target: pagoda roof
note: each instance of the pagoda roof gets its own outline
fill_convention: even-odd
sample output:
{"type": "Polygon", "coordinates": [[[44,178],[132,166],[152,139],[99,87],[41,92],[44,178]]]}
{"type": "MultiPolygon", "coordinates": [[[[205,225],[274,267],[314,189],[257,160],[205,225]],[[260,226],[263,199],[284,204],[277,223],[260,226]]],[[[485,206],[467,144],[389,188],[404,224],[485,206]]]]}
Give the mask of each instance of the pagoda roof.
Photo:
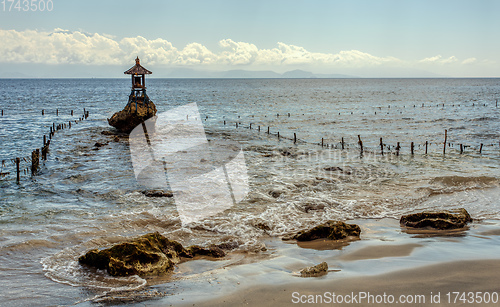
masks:
{"type": "Polygon", "coordinates": [[[140,65],[140,61],[138,57],[136,59],[136,65],[132,67],[128,70],[123,73],[126,74],[131,74],[136,75],[134,74],[140,75],[147,74],[151,74],[153,73],[140,65]]]}

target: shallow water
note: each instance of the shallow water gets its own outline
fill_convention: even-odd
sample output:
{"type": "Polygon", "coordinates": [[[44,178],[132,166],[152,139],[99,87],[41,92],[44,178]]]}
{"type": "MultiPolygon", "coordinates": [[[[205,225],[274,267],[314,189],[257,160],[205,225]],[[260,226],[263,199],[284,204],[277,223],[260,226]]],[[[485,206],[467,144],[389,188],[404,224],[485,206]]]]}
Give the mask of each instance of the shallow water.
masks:
{"type": "Polygon", "coordinates": [[[92,272],[79,266],[75,259],[89,249],[108,246],[127,237],[157,230],[187,245],[236,241],[241,245],[235,253],[260,254],[268,238],[280,236],[329,219],[398,218],[402,214],[425,209],[441,209],[466,208],[475,219],[500,220],[500,128],[500,113],[494,102],[500,97],[500,79],[346,79],[196,80],[150,79],[147,91],[160,113],[196,101],[208,140],[226,140],[238,142],[244,151],[250,186],[249,193],[244,200],[220,214],[183,227],[172,198],[149,198],[140,193],[144,189],[135,181],[127,137],[102,136],[101,131],[110,130],[105,119],[124,106],[128,96],[128,82],[124,79],[58,79],[52,80],[0,80],[1,104],[4,114],[0,119],[0,160],[6,161],[0,172],[11,172],[0,179],[0,273],[3,299],[21,304],[40,300],[46,304],[68,304],[89,299],[106,291],[139,288],[147,281],[141,278],[111,278],[103,272],[92,272]],[[47,134],[52,123],[66,123],[82,116],[84,107],[91,117],[55,134],[49,155],[37,176],[22,175],[20,184],[15,184],[13,157],[27,157],[34,148],[41,147],[43,134],[47,134]],[[445,128],[449,131],[446,155],[442,153],[445,128]],[[363,141],[364,153],[360,155],[358,134],[363,141]],[[379,141],[383,137],[384,155],[380,153],[379,141]],[[410,142],[415,143],[415,155],[410,154],[410,142]],[[93,145],[97,142],[107,144],[97,150],[93,145]],[[460,144],[466,145],[464,154],[460,154],[460,144]],[[345,150],[341,149],[341,138],[345,138],[345,150]],[[401,148],[398,156],[395,150],[398,141],[401,148]],[[299,140],[293,143],[294,132],[299,140]],[[429,151],[425,155],[425,141],[429,151]]]}

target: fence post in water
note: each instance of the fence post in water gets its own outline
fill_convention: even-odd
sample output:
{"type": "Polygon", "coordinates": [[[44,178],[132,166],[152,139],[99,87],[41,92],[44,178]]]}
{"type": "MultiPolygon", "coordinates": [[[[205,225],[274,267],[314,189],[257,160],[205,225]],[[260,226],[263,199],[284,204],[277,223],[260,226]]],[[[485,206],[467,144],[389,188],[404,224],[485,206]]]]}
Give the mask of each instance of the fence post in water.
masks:
{"type": "Polygon", "coordinates": [[[270,127],[268,126],[267,130],[267,134],[271,133],[270,132],[270,127]]]}
{"type": "Polygon", "coordinates": [[[296,142],[296,133],[294,133],[294,145],[296,142]]]}
{"type": "Polygon", "coordinates": [[[280,134],[278,130],[277,135],[279,141],[280,138],[280,134]]]}
{"type": "Polygon", "coordinates": [[[400,146],[400,142],[397,142],[396,151],[396,155],[399,156],[399,152],[401,148],[400,146]]]}
{"type": "Polygon", "coordinates": [[[325,146],[324,145],[324,138],[322,138],[321,141],[321,147],[325,146]]]}
{"type": "Polygon", "coordinates": [[[16,164],[17,175],[16,178],[16,182],[19,183],[20,179],[20,158],[16,158],[15,162],[16,164]]]}
{"type": "Polygon", "coordinates": [[[481,154],[482,153],[483,143],[482,144],[481,142],[480,147],[479,153],[481,154]]]}
{"type": "Polygon", "coordinates": [[[238,122],[236,122],[236,128],[238,128],[238,122]]]}
{"type": "Polygon", "coordinates": [[[58,116],[58,109],[56,109],[56,116],[58,116]]]}
{"type": "Polygon", "coordinates": [[[2,117],[4,114],[2,113],[4,113],[2,109],[1,112],[2,117]]]}
{"type": "Polygon", "coordinates": [[[358,143],[360,147],[360,151],[362,155],[363,152],[363,143],[360,137],[360,135],[358,135],[358,143]]]}
{"type": "Polygon", "coordinates": [[[68,127],[71,128],[71,121],[68,122],[68,127]]]}
{"type": "Polygon", "coordinates": [[[381,156],[382,155],[384,155],[383,148],[383,139],[381,136],[380,141],[381,156]]]}
{"type": "Polygon", "coordinates": [[[411,155],[414,155],[414,142],[411,142],[411,155]]]}
{"type": "Polygon", "coordinates": [[[71,116],[73,116],[73,110],[71,110],[71,116]]]}
{"type": "Polygon", "coordinates": [[[33,151],[32,152],[31,158],[32,162],[31,169],[31,173],[33,176],[36,172],[38,165],[38,160],[37,155],[35,150],[33,151]]]}
{"type": "Polygon", "coordinates": [[[425,154],[429,153],[428,152],[428,141],[426,141],[425,146],[425,154]]]}
{"type": "Polygon", "coordinates": [[[258,131],[260,132],[260,124],[258,127],[258,131]]]}
{"type": "Polygon", "coordinates": [[[223,124],[226,125],[226,121],[224,120],[223,124]]]}
{"type": "Polygon", "coordinates": [[[464,153],[463,152],[463,144],[460,144],[460,154],[464,153]]]}
{"type": "Polygon", "coordinates": [[[446,151],[447,137],[447,130],[445,130],[445,137],[444,142],[443,153],[444,155],[446,151]]]}
{"type": "Polygon", "coordinates": [[[43,146],[47,145],[46,144],[46,135],[44,135],[43,138],[43,146]]]}
{"type": "Polygon", "coordinates": [[[249,128],[252,129],[252,124],[251,122],[249,128]]]}
{"type": "Polygon", "coordinates": [[[344,149],[344,139],[342,136],[341,141],[341,147],[343,151],[344,149]]]}
{"type": "Polygon", "coordinates": [[[44,114],[44,109],[42,109],[42,117],[44,114]]]}

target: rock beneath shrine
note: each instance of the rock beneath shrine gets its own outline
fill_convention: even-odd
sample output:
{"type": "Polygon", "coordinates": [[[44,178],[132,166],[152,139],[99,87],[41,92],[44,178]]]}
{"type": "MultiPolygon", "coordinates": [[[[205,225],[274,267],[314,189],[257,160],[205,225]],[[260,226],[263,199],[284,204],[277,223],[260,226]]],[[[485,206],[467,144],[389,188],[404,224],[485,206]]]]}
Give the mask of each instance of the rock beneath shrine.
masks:
{"type": "Polygon", "coordinates": [[[401,227],[402,226],[417,228],[424,228],[428,227],[437,229],[441,230],[452,229],[456,229],[465,227],[469,223],[473,221],[469,214],[464,208],[462,208],[452,211],[426,212],[414,213],[416,214],[403,215],[400,220],[401,227]]]}
{"type": "Polygon", "coordinates": [[[315,266],[305,268],[300,271],[300,276],[303,277],[314,277],[321,276],[327,274],[328,270],[328,265],[325,261],[315,266]]]}
{"type": "Polygon", "coordinates": [[[150,100],[147,105],[142,102],[137,102],[137,110],[134,102],[130,103],[121,111],[115,113],[108,121],[109,125],[113,126],[121,132],[126,133],[130,133],[134,128],[148,119],[156,115],[157,110],[155,104],[150,100]]]}
{"type": "Polygon", "coordinates": [[[307,230],[300,231],[294,235],[282,239],[285,240],[294,239],[298,241],[311,241],[316,239],[325,238],[331,240],[339,240],[344,239],[350,237],[355,237],[359,238],[361,231],[360,226],[353,224],[347,224],[343,222],[339,221],[333,221],[331,220],[307,230]]]}
{"type": "Polygon", "coordinates": [[[175,264],[179,263],[182,258],[192,258],[197,255],[205,255],[213,257],[224,257],[225,253],[220,248],[213,246],[207,249],[198,246],[194,246],[186,248],[176,241],[168,239],[157,232],[144,235],[129,242],[121,243],[107,249],[101,250],[95,249],[89,251],[78,259],[80,264],[87,265],[98,269],[105,270],[112,276],[122,276],[137,275],[141,276],[150,275],[159,275],[167,273],[173,270],[175,264]]]}

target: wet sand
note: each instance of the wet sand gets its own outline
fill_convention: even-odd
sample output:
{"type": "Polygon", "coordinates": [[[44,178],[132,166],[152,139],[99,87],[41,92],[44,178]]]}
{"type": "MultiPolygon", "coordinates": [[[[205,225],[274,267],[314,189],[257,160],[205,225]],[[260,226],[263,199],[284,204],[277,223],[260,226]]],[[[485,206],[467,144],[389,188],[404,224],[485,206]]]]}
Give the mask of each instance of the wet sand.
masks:
{"type": "MultiPolygon", "coordinates": [[[[334,243],[320,240],[299,245],[274,238],[265,243],[269,250],[252,263],[250,255],[246,255],[243,262],[231,261],[220,267],[174,283],[177,290],[156,301],[148,301],[154,306],[281,306],[302,304],[372,306],[402,306],[401,300],[412,300],[404,305],[423,306],[446,306],[477,305],[478,298],[474,297],[474,304],[468,303],[471,299],[469,295],[484,297],[484,292],[488,292],[487,297],[498,298],[500,279],[500,223],[493,221],[474,222],[466,231],[437,232],[433,231],[408,232],[400,228],[397,219],[363,220],[351,221],[360,225],[362,229],[361,240],[334,243]],[[326,260],[330,270],[326,276],[305,278],[298,277],[296,272],[305,267],[317,264],[326,260]],[[454,292],[466,293],[458,298],[454,292]],[[354,301],[347,305],[345,299],[351,301],[354,296],[354,301]],[[336,295],[334,304],[332,294],[336,295]]],[[[480,306],[499,305],[493,304],[480,303],[480,306]]]]}
{"type": "MultiPolygon", "coordinates": [[[[393,306],[400,305],[404,301],[413,306],[457,306],[464,305],[458,296],[455,304],[455,292],[481,292],[498,293],[500,281],[500,260],[481,260],[477,261],[463,261],[437,264],[416,269],[404,270],[375,276],[330,280],[304,280],[299,282],[276,286],[257,286],[237,292],[233,294],[205,302],[188,303],[184,306],[280,306],[302,304],[332,305],[333,298],[331,293],[335,293],[337,305],[347,305],[340,301],[356,299],[348,305],[359,306],[366,306],[373,305],[373,301],[380,300],[377,306],[393,306]]],[[[484,304],[480,306],[498,305],[498,304],[484,304]]],[[[469,300],[467,293],[465,299],[469,300]]]]}

